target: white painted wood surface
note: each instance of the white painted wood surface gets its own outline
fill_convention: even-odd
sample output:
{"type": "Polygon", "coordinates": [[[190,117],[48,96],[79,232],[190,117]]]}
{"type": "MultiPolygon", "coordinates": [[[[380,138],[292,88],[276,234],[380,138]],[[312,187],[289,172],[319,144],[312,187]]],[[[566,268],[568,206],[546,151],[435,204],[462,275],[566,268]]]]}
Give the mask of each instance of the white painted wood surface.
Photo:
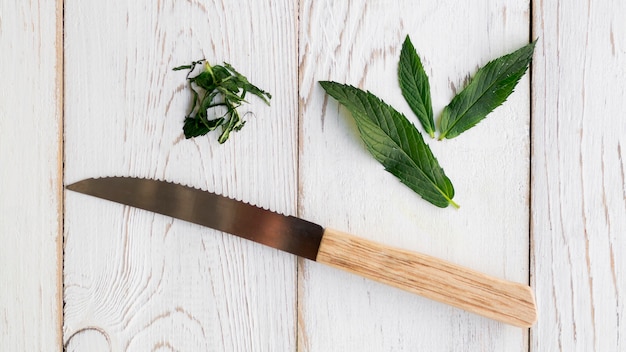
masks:
{"type": "Polygon", "coordinates": [[[540,37],[533,73],[533,152],[532,156],[533,194],[532,210],[533,264],[532,281],[536,288],[540,317],[532,336],[533,351],[626,351],[626,255],[626,166],[624,162],[626,143],[626,93],[624,83],[626,75],[626,23],[623,18],[626,8],[624,1],[584,2],[572,3],[566,6],[546,1],[535,4],[533,22],[534,36],[540,37]]]}
{"type": "Polygon", "coordinates": [[[61,348],[62,334],[60,326],[62,322],[61,280],[62,182],[61,166],[62,154],[62,52],[58,50],[61,37],[57,37],[57,2],[1,1],[0,6],[0,351],[55,351],[61,348]]]}
{"type": "MultiPolygon", "coordinates": [[[[65,3],[66,80],[71,83],[66,88],[65,138],[65,179],[67,184],[90,176],[127,175],[164,179],[203,188],[287,213],[295,213],[297,136],[296,55],[296,7],[289,1],[232,1],[195,3],[175,2],[134,1],[88,1],[65,3]],[[229,62],[260,87],[274,94],[271,108],[252,98],[245,108],[254,112],[243,130],[233,134],[227,143],[219,146],[216,135],[185,141],[181,124],[191,102],[184,72],[174,72],[171,68],[205,57],[214,63],[229,62]]],[[[65,235],[65,310],[64,335],[67,343],[88,345],[95,334],[114,351],[170,350],[191,351],[287,351],[295,349],[296,289],[296,257],[198,226],[68,192],[66,200],[65,235]]]]}
{"type": "MultiPolygon", "coordinates": [[[[436,208],[409,190],[369,155],[348,112],[324,94],[317,80],[331,80],[352,84],[371,91],[418,123],[402,97],[397,80],[397,64],[403,39],[409,33],[430,78],[434,113],[438,115],[467,77],[488,61],[524,45],[528,41],[529,9],[525,1],[485,2],[478,6],[451,1],[360,1],[340,2],[306,1],[301,4],[300,51],[301,144],[300,155],[300,215],[330,227],[390,245],[436,256],[498,277],[520,282],[528,281],[529,79],[525,77],[508,103],[474,129],[452,140],[427,141],[455,187],[459,210],[436,208]]],[[[306,262],[301,264],[299,346],[301,351],[366,351],[421,350],[427,351],[466,350],[526,351],[528,338],[527,331],[502,324],[329,268],[306,262]]]]}
{"type": "Polygon", "coordinates": [[[620,351],[626,348],[625,298],[626,170],[623,159],[626,125],[623,120],[626,41],[625,5],[616,0],[572,4],[494,0],[469,5],[450,1],[249,1],[58,1],[0,3],[0,239],[0,350],[55,351],[64,343],[70,351],[206,350],[211,351],[620,351]],[[167,179],[222,193],[394,246],[434,255],[500,277],[534,285],[539,307],[539,321],[530,331],[514,328],[205,228],[67,192],[64,206],[60,186],[86,177],[118,174],[167,179]],[[397,88],[395,73],[401,42],[409,33],[430,77],[436,115],[478,66],[539,36],[533,68],[507,103],[474,129],[452,141],[428,141],[455,186],[460,210],[434,208],[399,183],[368,155],[347,112],[322,93],[317,81],[326,78],[367,88],[412,117],[397,88]],[[271,108],[251,98],[254,117],[224,145],[218,145],[215,136],[184,140],[180,126],[189,101],[182,74],[170,68],[202,57],[231,63],[273,96],[271,108]],[[64,290],[65,312],[61,315],[60,291],[64,290]],[[64,30],[63,45],[56,29],[64,30]]]}

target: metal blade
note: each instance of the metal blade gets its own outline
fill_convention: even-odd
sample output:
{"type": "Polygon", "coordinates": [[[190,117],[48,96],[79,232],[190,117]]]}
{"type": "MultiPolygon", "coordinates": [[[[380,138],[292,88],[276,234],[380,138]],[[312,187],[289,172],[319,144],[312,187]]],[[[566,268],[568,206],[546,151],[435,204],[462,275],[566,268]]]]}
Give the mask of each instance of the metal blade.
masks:
{"type": "Polygon", "coordinates": [[[286,216],[239,201],[197,189],[177,184],[157,180],[122,177],[109,177],[83,180],[66,187],[71,190],[180,219],[205,226],[244,238],[315,261],[324,229],[316,224],[291,216],[286,216]]]}

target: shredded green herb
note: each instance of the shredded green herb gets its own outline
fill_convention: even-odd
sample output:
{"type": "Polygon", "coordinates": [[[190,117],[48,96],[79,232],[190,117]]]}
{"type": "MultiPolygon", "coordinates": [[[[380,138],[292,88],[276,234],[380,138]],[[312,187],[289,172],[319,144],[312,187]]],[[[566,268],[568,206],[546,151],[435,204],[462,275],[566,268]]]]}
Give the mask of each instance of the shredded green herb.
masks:
{"type": "Polygon", "coordinates": [[[262,90],[249,82],[247,78],[238,72],[228,62],[221,65],[211,65],[205,60],[197,60],[188,65],[176,66],[173,71],[184,70],[189,70],[186,78],[189,82],[189,86],[193,97],[191,110],[185,117],[183,131],[186,138],[191,138],[201,136],[220,127],[222,131],[217,141],[221,144],[225,142],[233,131],[239,131],[245,124],[243,117],[237,109],[246,102],[245,97],[248,92],[260,98],[268,105],[270,104],[271,94],[262,90]],[[203,64],[204,70],[195,76],[191,76],[197,65],[203,64]],[[217,113],[219,107],[225,108],[226,112],[222,114],[217,113]]]}

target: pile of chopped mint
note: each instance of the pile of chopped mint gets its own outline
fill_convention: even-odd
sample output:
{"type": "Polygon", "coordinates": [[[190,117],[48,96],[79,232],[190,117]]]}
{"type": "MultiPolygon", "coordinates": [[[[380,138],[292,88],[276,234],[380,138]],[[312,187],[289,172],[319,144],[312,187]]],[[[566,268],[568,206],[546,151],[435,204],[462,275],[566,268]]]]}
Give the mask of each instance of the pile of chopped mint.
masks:
{"type": "Polygon", "coordinates": [[[175,71],[188,69],[187,79],[193,96],[192,107],[184,122],[183,131],[186,138],[190,138],[200,136],[221,127],[222,131],[218,139],[220,144],[225,142],[233,131],[238,131],[244,126],[245,122],[237,109],[246,102],[245,97],[248,92],[260,98],[268,105],[271,98],[270,93],[264,91],[249,82],[246,77],[239,73],[228,63],[211,66],[207,60],[193,61],[190,65],[185,65],[174,68],[175,71]],[[218,107],[225,107],[226,113],[216,116],[208,115],[218,107]],[[190,77],[197,65],[203,64],[205,70],[194,76],[190,77]]]}

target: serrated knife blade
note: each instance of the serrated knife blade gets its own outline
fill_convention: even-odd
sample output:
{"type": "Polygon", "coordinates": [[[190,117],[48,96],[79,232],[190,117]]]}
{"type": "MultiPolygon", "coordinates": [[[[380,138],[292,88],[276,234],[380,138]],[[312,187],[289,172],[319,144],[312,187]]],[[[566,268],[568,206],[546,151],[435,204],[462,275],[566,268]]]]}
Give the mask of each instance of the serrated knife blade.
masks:
{"type": "Polygon", "coordinates": [[[180,219],[232,234],[315,261],[324,229],[319,225],[291,216],[284,215],[229,198],[212,193],[174,183],[147,179],[120,177],[86,179],[66,187],[70,190],[180,219]]]}
{"type": "Polygon", "coordinates": [[[537,319],[534,293],[528,285],[504,280],[424,254],[394,248],[321,226],[299,218],[274,212],[236,200],[198,189],[164,181],[126,177],[88,178],[66,187],[70,190],[161,214],[216,229],[380,282],[499,321],[521,327],[530,327],[537,319]]]}

